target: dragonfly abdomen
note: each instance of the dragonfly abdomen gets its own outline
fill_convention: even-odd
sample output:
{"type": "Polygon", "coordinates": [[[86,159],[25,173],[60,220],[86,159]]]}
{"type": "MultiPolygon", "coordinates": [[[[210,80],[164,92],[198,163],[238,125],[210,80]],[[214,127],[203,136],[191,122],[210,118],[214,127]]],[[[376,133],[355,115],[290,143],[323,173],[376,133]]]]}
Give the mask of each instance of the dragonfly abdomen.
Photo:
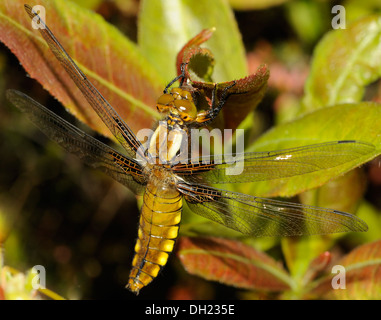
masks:
{"type": "Polygon", "coordinates": [[[135,247],[135,255],[133,260],[127,288],[137,294],[142,288],[150,283],[158,274],[167,262],[169,255],[173,250],[175,242],[178,236],[179,228],[179,224],[181,219],[182,201],[182,196],[175,188],[164,181],[159,179],[154,179],[155,181],[148,182],[145,193],[143,197],[143,204],[140,217],[138,237],[135,247]]]}

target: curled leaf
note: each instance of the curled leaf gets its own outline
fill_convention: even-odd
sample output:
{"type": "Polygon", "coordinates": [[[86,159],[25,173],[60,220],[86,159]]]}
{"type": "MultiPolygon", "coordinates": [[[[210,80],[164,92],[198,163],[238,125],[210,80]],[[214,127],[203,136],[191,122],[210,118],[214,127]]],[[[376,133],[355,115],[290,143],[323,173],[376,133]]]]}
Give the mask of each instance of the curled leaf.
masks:
{"type": "Polygon", "coordinates": [[[200,238],[182,237],[180,239],[177,253],[185,269],[190,273],[204,278],[240,288],[256,290],[278,291],[290,289],[291,280],[283,267],[267,255],[255,249],[240,242],[226,239],[211,237],[200,238]]]}
{"type": "Polygon", "coordinates": [[[181,74],[180,67],[185,62],[185,77],[190,80],[193,87],[204,93],[208,100],[210,106],[215,85],[217,85],[216,92],[218,102],[225,90],[228,90],[229,97],[223,107],[221,114],[214,125],[222,129],[235,129],[248,114],[251,110],[252,112],[262,99],[265,93],[269,76],[269,71],[267,66],[263,65],[258,68],[256,73],[237,80],[233,79],[230,81],[215,84],[212,79],[212,73],[214,65],[214,58],[210,50],[200,47],[201,44],[209,39],[215,29],[205,29],[189,41],[180,51],[177,58],[177,66],[178,74],[181,74]]]}
{"type": "MultiPolygon", "coordinates": [[[[188,71],[189,67],[191,69],[201,78],[207,81],[212,81],[210,80],[206,80],[211,78],[211,74],[213,70],[214,61],[214,57],[210,50],[205,48],[201,48],[200,45],[209,39],[213,34],[216,28],[211,28],[209,29],[205,29],[188,41],[179,52],[176,59],[177,73],[179,76],[181,73],[181,67],[182,63],[189,63],[186,69],[187,73],[188,71]],[[202,72],[196,68],[200,68],[200,63],[192,63],[192,58],[199,55],[205,58],[206,62],[206,68],[207,72],[202,72]]],[[[188,72],[187,74],[189,79],[190,77],[188,72]]]]}

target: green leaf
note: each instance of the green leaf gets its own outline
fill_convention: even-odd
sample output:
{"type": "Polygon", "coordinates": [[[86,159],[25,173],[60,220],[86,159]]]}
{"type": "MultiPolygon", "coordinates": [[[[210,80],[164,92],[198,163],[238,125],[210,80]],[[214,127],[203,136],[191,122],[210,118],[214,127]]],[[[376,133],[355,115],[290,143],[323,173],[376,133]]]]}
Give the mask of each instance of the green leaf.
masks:
{"type": "Polygon", "coordinates": [[[381,48],[380,44],[381,30],[381,15],[373,15],[359,20],[347,26],[347,29],[340,29],[331,31],[323,38],[314,51],[314,56],[310,74],[305,86],[305,96],[303,100],[303,111],[305,112],[314,110],[326,106],[330,106],[341,103],[355,102],[359,102],[363,97],[366,85],[370,84],[381,76],[381,48]]]}
{"type": "Polygon", "coordinates": [[[365,16],[367,16],[381,11],[381,2],[378,0],[368,0],[364,1],[352,0],[346,0],[341,4],[345,7],[346,21],[354,21],[365,16]]]}
{"type": "Polygon", "coordinates": [[[315,282],[311,285],[308,297],[327,299],[370,299],[377,300],[381,299],[381,240],[369,243],[356,248],[337,263],[337,265],[344,267],[345,274],[342,272],[338,274],[333,273],[329,274],[315,282]],[[336,283],[335,279],[332,278],[336,276],[342,276],[341,280],[345,279],[345,290],[341,289],[333,289],[332,282],[336,283]]]}
{"type": "Polygon", "coordinates": [[[234,9],[239,10],[254,10],[265,9],[282,4],[289,1],[290,0],[229,0],[229,2],[234,9]]]}
{"type": "Polygon", "coordinates": [[[177,253],[185,269],[190,273],[211,280],[241,288],[256,290],[279,291],[289,289],[292,284],[290,277],[280,264],[267,255],[240,242],[226,239],[209,237],[201,238],[180,237],[177,253]]]}
{"type": "MultiPolygon", "coordinates": [[[[319,267],[319,259],[322,258],[323,264],[326,258],[324,251],[329,250],[334,243],[335,239],[345,236],[343,234],[294,238],[283,238],[281,242],[282,246],[282,251],[285,257],[287,265],[293,278],[298,285],[301,292],[306,284],[311,280],[319,270],[316,270],[316,262],[319,267]]],[[[345,212],[355,212],[359,201],[362,197],[365,190],[364,174],[362,168],[358,168],[349,172],[345,175],[330,181],[321,187],[316,189],[310,190],[301,194],[300,199],[303,204],[325,207],[345,212]]],[[[370,220],[363,218],[370,226],[370,220]]],[[[367,231],[362,234],[367,234],[367,231]]]]}
{"type": "Polygon", "coordinates": [[[362,243],[371,242],[380,239],[381,225],[381,212],[377,208],[373,206],[369,203],[363,200],[360,204],[356,212],[356,214],[359,218],[365,220],[370,227],[366,233],[358,233],[354,234],[352,238],[358,243],[362,243]]]}
{"type": "Polygon", "coordinates": [[[138,42],[142,52],[163,77],[169,81],[176,76],[176,56],[183,46],[193,37],[204,29],[216,28],[214,35],[208,42],[207,47],[214,53],[216,62],[214,74],[214,81],[221,82],[241,78],[247,74],[245,53],[240,34],[232,11],[227,2],[222,0],[206,1],[178,0],[171,1],[163,0],[143,0],[141,6],[138,28],[138,42]]]}
{"type": "Polygon", "coordinates": [[[100,6],[103,0],[77,0],[76,3],[81,6],[85,8],[94,10],[100,6]]]}
{"type": "Polygon", "coordinates": [[[357,168],[352,170],[346,174],[338,177],[328,182],[320,188],[306,191],[300,195],[301,201],[305,204],[330,208],[345,212],[355,212],[366,190],[366,176],[362,168],[357,168]]]}
{"type": "Polygon", "coordinates": [[[247,151],[264,151],[279,150],[288,148],[308,145],[330,141],[343,140],[357,140],[370,143],[376,147],[367,154],[356,159],[336,167],[325,170],[284,179],[277,179],[269,181],[261,181],[254,184],[240,186],[235,190],[247,192],[257,196],[292,196],[308,189],[314,188],[322,185],[331,179],[340,175],[370,160],[381,153],[381,105],[374,103],[363,102],[356,104],[343,104],[321,109],[290,122],[281,124],[270,130],[259,138],[247,151]],[[361,124],[361,130],[359,130],[359,124],[361,124]]]}
{"type": "MultiPolygon", "coordinates": [[[[32,6],[38,4],[44,6],[46,23],[69,54],[92,82],[126,122],[135,130],[152,126],[152,117],[156,115],[155,106],[156,100],[162,89],[163,81],[137,49],[135,44],[126,39],[117,29],[107,23],[99,15],[84,9],[69,1],[57,0],[29,1],[32,6]]],[[[24,9],[24,0],[5,0],[0,2],[0,41],[7,45],[16,56],[30,76],[35,79],[77,117],[95,129],[106,135],[111,136],[103,123],[88,104],[73,82],[50,51],[47,45],[40,35],[39,31],[32,28],[31,21],[24,9]]]]}
{"type": "Polygon", "coordinates": [[[0,199],[2,200],[0,208],[0,268],[1,266],[2,252],[1,248],[8,237],[9,233],[10,233],[12,224],[13,224],[15,219],[18,216],[15,214],[9,214],[11,213],[9,209],[8,208],[4,208],[4,199],[0,199]]]}
{"type": "Polygon", "coordinates": [[[333,17],[330,13],[330,7],[332,7],[332,4],[324,2],[316,1],[308,1],[300,0],[298,1],[292,1],[288,2],[285,6],[287,10],[287,14],[289,22],[292,25],[295,32],[304,43],[310,44],[314,43],[323,32],[325,32],[325,28],[329,25],[329,19],[333,17]]]}

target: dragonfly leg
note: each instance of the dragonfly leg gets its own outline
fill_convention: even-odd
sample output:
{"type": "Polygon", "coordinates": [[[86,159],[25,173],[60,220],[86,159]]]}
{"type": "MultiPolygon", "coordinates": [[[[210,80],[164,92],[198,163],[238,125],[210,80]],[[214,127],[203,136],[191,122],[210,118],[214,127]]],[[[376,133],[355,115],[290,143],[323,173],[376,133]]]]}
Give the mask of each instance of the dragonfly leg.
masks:
{"type": "Polygon", "coordinates": [[[228,90],[237,84],[235,80],[232,84],[224,88],[221,95],[217,103],[217,84],[215,84],[212,93],[211,103],[211,107],[208,111],[200,113],[196,120],[199,124],[203,126],[211,123],[217,116],[226,102],[229,97],[232,93],[228,90]]]}
{"type": "Polygon", "coordinates": [[[166,94],[169,92],[169,88],[178,80],[181,79],[180,82],[180,86],[181,88],[185,79],[185,66],[189,63],[182,63],[180,68],[181,72],[181,74],[176,77],[171,81],[170,82],[165,88],[163,92],[166,94]]]}

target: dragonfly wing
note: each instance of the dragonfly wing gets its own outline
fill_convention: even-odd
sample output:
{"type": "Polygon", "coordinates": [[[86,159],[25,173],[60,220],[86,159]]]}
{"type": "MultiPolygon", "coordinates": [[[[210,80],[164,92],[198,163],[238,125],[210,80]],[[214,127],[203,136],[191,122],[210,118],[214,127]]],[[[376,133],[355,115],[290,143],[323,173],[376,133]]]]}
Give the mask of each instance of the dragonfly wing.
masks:
{"type": "Polygon", "coordinates": [[[187,181],[194,182],[225,183],[262,181],[290,177],[310,173],[335,167],[354,160],[362,156],[372,153],[374,150],[374,145],[364,142],[351,140],[342,140],[276,151],[266,152],[254,152],[221,156],[221,155],[191,159],[185,164],[179,164],[173,167],[174,172],[181,176],[185,177],[187,181]]]}
{"type": "Polygon", "coordinates": [[[87,78],[86,76],[75,63],[59,42],[51,31],[44,23],[37,13],[33,11],[29,5],[25,5],[25,10],[33,20],[37,16],[44,27],[38,29],[55,56],[70,76],[92,107],[126,151],[130,157],[135,158],[137,152],[141,146],[140,142],[129,127],[101,94],[87,78]]]}
{"type": "Polygon", "coordinates": [[[260,237],[267,236],[292,236],[303,235],[324,234],[355,231],[366,231],[368,227],[364,222],[355,216],[347,213],[334,210],[288,202],[256,197],[248,195],[218,189],[206,186],[194,185],[181,182],[178,186],[178,190],[183,193],[186,201],[191,210],[196,213],[230,228],[248,235],[260,237]]]}
{"type": "Polygon", "coordinates": [[[8,99],[17,107],[22,111],[27,113],[32,122],[51,139],[68,151],[76,155],[87,164],[93,167],[101,170],[136,193],[141,194],[144,189],[144,178],[140,164],[133,160],[121,154],[112,148],[92,137],[58,116],[28,96],[16,90],[8,90],[6,94],[8,99]]]}

